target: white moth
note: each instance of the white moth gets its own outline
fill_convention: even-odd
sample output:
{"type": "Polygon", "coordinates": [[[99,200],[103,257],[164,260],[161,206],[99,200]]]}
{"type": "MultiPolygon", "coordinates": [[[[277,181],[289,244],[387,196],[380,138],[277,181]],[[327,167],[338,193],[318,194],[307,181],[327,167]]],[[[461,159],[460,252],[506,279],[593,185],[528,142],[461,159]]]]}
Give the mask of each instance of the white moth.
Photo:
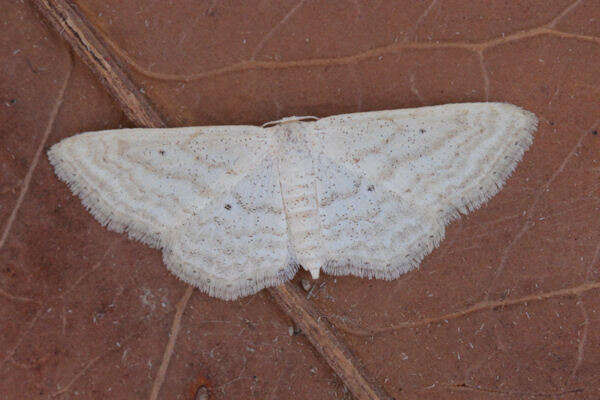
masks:
{"type": "Polygon", "coordinates": [[[320,270],[330,274],[393,279],[412,269],[439,244],[445,233],[445,227],[452,219],[477,207],[496,194],[530,145],[538,120],[532,113],[506,103],[466,103],[407,109],[338,115],[307,122],[305,117],[286,118],[263,126],[217,126],[164,129],[124,129],[84,133],[61,141],[47,152],[56,172],[100,223],[114,230],[163,250],[165,264],[175,275],[210,295],[225,299],[235,299],[287,281],[301,266],[317,278],[320,270]]]}

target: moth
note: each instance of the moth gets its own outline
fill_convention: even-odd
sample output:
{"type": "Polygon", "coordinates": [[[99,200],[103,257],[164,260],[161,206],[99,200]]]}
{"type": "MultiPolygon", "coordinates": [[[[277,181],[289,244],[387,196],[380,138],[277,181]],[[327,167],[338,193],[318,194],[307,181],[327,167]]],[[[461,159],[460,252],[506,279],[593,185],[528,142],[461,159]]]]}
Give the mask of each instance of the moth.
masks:
{"type": "Polygon", "coordinates": [[[535,115],[514,105],[502,103],[466,103],[337,115],[319,119],[312,117],[290,117],[261,126],[215,126],[162,129],[124,129],[82,133],[52,146],[47,155],[59,178],[65,182],[101,224],[163,251],[164,262],[172,273],[210,295],[225,299],[235,299],[291,279],[301,266],[316,279],[320,272],[391,280],[416,267],[443,239],[446,225],[460,215],[476,209],[498,192],[530,145],[538,123],[535,115]]]}

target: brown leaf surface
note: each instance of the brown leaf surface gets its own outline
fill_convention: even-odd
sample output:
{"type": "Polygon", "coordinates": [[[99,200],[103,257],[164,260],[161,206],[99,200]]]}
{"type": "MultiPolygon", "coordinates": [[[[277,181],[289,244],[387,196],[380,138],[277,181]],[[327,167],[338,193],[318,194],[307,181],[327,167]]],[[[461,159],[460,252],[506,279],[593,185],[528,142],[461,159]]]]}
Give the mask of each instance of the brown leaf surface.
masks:
{"type": "MultiPolygon", "coordinates": [[[[543,398],[588,399],[600,397],[600,299],[600,225],[600,134],[600,73],[600,8],[596,0],[541,2],[466,2],[443,0],[416,2],[315,1],[227,3],[215,1],[157,2],[77,1],[83,13],[124,60],[133,78],[172,126],[265,122],[289,115],[324,115],[455,102],[495,100],[512,102],[538,114],[541,123],[533,145],[504,189],[482,209],[448,226],[446,239],[416,270],[392,282],[324,276],[311,297],[318,308],[343,332],[342,336],[380,386],[398,398],[543,398]],[[487,302],[507,302],[501,305],[468,311],[487,302]]],[[[49,145],[78,132],[130,125],[94,76],[42,22],[28,2],[5,4],[0,49],[1,140],[0,236],[0,398],[191,398],[200,384],[209,388],[212,398],[343,398],[347,395],[338,380],[302,335],[288,335],[289,321],[265,292],[236,302],[223,302],[192,292],[164,269],[159,253],[102,228],[55,177],[44,154],[49,145]]]]}

